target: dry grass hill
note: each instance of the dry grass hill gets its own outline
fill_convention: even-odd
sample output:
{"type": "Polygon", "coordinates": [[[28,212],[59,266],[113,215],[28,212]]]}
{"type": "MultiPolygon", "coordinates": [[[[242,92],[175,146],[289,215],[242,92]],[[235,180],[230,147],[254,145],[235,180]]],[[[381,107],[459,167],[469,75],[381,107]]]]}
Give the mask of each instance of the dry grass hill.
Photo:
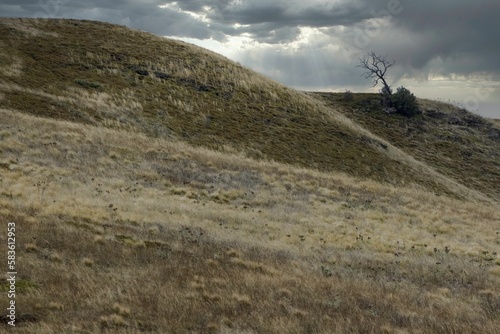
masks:
{"type": "MultiPolygon", "coordinates": [[[[500,322],[500,214],[498,125],[453,107],[435,101],[420,101],[425,113],[414,120],[386,115],[377,108],[375,95],[355,94],[352,101],[344,101],[342,94],[304,93],[289,89],[220,56],[194,46],[105,23],[69,20],[0,19],[0,220],[5,231],[0,236],[5,246],[7,223],[16,222],[16,328],[10,328],[6,314],[0,314],[2,330],[25,333],[496,333],[500,322]]],[[[6,310],[8,283],[3,281],[0,307],[6,310]]],[[[8,258],[4,246],[0,256],[8,258]]]]}
{"type": "Polygon", "coordinates": [[[437,101],[421,100],[420,104],[423,111],[423,116],[409,118],[395,115],[387,116],[378,106],[379,97],[375,94],[357,94],[355,99],[345,102],[343,94],[323,93],[314,93],[310,95],[320,99],[346,116],[378,136],[392,143],[414,157],[454,180],[458,180],[469,187],[489,195],[497,201],[500,197],[500,128],[496,120],[488,120],[454,106],[437,101]]]}

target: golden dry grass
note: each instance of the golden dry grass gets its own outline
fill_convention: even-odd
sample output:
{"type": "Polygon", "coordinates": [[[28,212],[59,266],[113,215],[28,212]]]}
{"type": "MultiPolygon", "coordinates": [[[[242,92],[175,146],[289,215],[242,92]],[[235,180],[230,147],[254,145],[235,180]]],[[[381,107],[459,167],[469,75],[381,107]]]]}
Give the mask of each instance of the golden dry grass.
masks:
{"type": "Polygon", "coordinates": [[[15,333],[129,333],[150,332],[173,333],[389,333],[422,332],[495,333],[498,328],[500,309],[499,208],[497,204],[461,200],[435,195],[416,185],[397,187],[335,173],[326,173],[274,162],[254,160],[228,148],[223,152],[196,147],[175,140],[153,139],[141,134],[39,118],[4,109],[0,111],[1,190],[0,195],[0,221],[16,221],[18,231],[18,326],[15,333]]]}
{"type": "Polygon", "coordinates": [[[442,170],[440,161],[420,159],[365,125],[361,126],[341,112],[340,105],[328,106],[323,102],[306,94],[285,87],[216,54],[188,44],[105,23],[73,20],[11,19],[1,18],[0,23],[0,44],[2,48],[0,74],[0,107],[40,116],[142,133],[156,138],[172,138],[219,151],[235,148],[256,159],[270,160],[323,171],[338,171],[362,178],[368,178],[396,185],[414,183],[436,193],[487,201],[493,190],[478,187],[472,188],[462,182],[468,171],[455,168],[456,174],[442,170]]]}
{"type": "MultiPolygon", "coordinates": [[[[419,333],[496,333],[500,319],[500,208],[496,200],[495,167],[497,150],[476,130],[454,132],[443,126],[423,137],[462,134],[491,159],[483,160],[483,175],[477,175],[478,169],[434,156],[451,151],[436,147],[422,155],[424,146],[404,143],[398,133],[367,125],[376,113],[361,111],[374,95],[355,94],[353,104],[362,103],[357,109],[336,100],[338,95],[320,99],[282,86],[204,49],[96,21],[0,19],[0,222],[17,222],[17,332],[22,333],[419,333]]],[[[420,101],[425,106],[454,115],[458,109],[433,101],[420,101]]],[[[396,126],[401,119],[382,119],[396,126]]],[[[5,308],[8,300],[1,298],[0,308],[5,308]]],[[[0,291],[6,291],[6,282],[1,282],[0,291]]],[[[0,257],[5,258],[5,247],[1,247],[0,257]]]]}

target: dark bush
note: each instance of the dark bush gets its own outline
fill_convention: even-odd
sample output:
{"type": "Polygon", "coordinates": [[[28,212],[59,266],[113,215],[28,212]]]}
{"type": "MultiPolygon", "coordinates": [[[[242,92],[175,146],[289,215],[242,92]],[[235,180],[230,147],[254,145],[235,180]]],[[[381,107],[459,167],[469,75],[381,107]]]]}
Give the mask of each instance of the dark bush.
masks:
{"type": "Polygon", "coordinates": [[[346,90],[343,95],[343,100],[346,102],[350,102],[352,101],[354,97],[352,92],[350,90],[346,90]]]}
{"type": "Polygon", "coordinates": [[[399,87],[395,93],[391,97],[391,101],[392,107],[396,109],[397,113],[401,114],[405,116],[410,117],[417,115],[421,113],[416,98],[413,93],[412,93],[407,89],[403,87],[399,87]]]}

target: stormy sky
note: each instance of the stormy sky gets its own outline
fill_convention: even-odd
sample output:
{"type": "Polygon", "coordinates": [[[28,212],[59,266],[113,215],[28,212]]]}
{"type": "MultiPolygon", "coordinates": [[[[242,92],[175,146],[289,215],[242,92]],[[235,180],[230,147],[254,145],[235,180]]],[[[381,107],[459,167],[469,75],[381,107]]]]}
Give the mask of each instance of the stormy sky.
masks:
{"type": "Polygon", "coordinates": [[[341,91],[379,91],[361,76],[362,71],[356,67],[358,59],[369,51],[388,56],[397,62],[388,73],[388,80],[393,89],[403,85],[420,97],[454,101],[483,116],[500,118],[500,26],[497,22],[500,15],[500,0],[309,0],[305,1],[263,0],[162,0],[0,0],[0,17],[47,17],[89,19],[115,23],[169,37],[181,39],[211,49],[288,86],[304,90],[341,91]]]}

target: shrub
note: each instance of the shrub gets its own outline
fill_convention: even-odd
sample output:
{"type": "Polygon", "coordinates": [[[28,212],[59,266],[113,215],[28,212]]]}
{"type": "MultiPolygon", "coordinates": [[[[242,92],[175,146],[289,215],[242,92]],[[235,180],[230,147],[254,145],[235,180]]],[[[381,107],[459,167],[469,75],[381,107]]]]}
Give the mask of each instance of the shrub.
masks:
{"type": "Polygon", "coordinates": [[[349,102],[353,100],[353,94],[350,90],[346,90],[343,95],[343,99],[345,102],[349,102]]]}
{"type": "Polygon", "coordinates": [[[419,109],[416,98],[413,93],[412,93],[407,89],[403,87],[399,87],[396,92],[391,97],[391,102],[392,106],[396,109],[397,113],[410,117],[420,114],[421,112],[419,109]]]}

